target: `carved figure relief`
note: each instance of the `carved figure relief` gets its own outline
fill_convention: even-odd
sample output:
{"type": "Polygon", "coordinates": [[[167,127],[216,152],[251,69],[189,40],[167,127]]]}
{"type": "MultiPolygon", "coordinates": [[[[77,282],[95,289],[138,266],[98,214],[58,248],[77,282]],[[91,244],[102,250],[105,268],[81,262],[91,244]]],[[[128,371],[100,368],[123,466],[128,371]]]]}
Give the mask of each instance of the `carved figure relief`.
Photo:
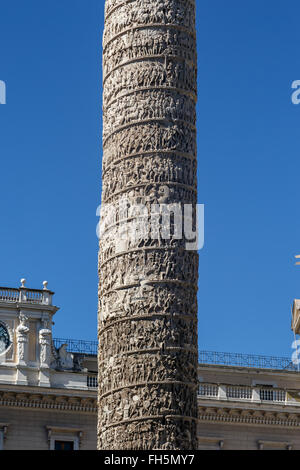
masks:
{"type": "MultiPolygon", "coordinates": [[[[185,250],[185,240],[177,236],[174,217],[170,218],[170,237],[164,237],[162,232],[142,231],[153,219],[162,225],[164,206],[173,205],[179,208],[190,205],[194,210],[197,202],[197,157],[196,134],[197,67],[195,19],[195,0],[105,0],[105,29],[103,37],[103,105],[102,220],[99,250],[99,388],[98,449],[167,450],[192,450],[197,448],[196,428],[197,416],[197,305],[198,253],[185,250]],[[145,212],[138,214],[133,211],[136,205],[143,205],[145,212]]],[[[194,211],[190,221],[194,227],[194,211]]]]}
{"type": "Polygon", "coordinates": [[[42,327],[39,332],[40,355],[40,360],[41,366],[45,367],[49,367],[51,361],[52,337],[51,322],[49,318],[42,320],[42,327]]]}
{"type": "Polygon", "coordinates": [[[17,336],[17,351],[18,361],[21,362],[26,362],[27,358],[27,349],[28,339],[29,327],[28,318],[25,314],[21,313],[20,312],[19,320],[19,324],[16,330],[17,336]]]}

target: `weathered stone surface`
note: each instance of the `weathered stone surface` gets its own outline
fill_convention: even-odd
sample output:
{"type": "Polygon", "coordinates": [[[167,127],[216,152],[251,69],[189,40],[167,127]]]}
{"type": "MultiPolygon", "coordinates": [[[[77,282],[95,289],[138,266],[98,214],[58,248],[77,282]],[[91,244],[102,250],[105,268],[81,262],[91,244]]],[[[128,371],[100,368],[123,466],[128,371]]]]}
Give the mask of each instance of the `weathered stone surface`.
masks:
{"type": "Polygon", "coordinates": [[[113,205],[117,210],[113,221],[105,222],[111,208],[103,212],[104,236],[100,239],[99,262],[99,397],[98,449],[167,449],[192,450],[197,448],[196,432],[197,414],[197,303],[198,253],[185,250],[185,240],[176,238],[173,231],[169,239],[148,236],[137,239],[127,238],[120,240],[120,224],[122,216],[119,206],[120,197],[126,197],[130,205],[143,204],[150,212],[153,205],[166,204],[195,205],[197,201],[196,163],[196,105],[197,83],[195,17],[195,0],[105,0],[106,17],[103,44],[103,182],[102,203],[113,205]]]}

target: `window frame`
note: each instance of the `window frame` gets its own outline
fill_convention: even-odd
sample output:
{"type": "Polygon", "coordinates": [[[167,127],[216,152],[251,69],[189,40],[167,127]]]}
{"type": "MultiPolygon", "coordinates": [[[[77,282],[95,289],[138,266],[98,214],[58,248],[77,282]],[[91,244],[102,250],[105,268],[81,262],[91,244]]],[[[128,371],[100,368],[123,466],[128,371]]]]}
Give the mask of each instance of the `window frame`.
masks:
{"type": "Polygon", "coordinates": [[[4,444],[6,437],[7,430],[9,425],[6,423],[0,423],[0,451],[3,450],[4,450],[4,444]]]}
{"type": "Polygon", "coordinates": [[[49,450],[55,451],[55,441],[73,442],[73,451],[77,451],[80,450],[81,440],[83,433],[81,429],[75,428],[68,428],[56,426],[46,426],[47,432],[48,434],[49,450]]]}
{"type": "Polygon", "coordinates": [[[64,439],[63,440],[59,439],[56,438],[58,437],[55,437],[54,442],[54,449],[55,451],[60,450],[65,450],[63,449],[56,449],[56,444],[59,443],[71,443],[73,444],[73,448],[69,450],[79,450],[75,448],[75,443],[73,439],[68,439],[64,437],[64,439]]]}
{"type": "Polygon", "coordinates": [[[291,442],[279,441],[259,440],[257,441],[258,449],[259,450],[291,450],[293,449],[293,445],[291,442]]]}

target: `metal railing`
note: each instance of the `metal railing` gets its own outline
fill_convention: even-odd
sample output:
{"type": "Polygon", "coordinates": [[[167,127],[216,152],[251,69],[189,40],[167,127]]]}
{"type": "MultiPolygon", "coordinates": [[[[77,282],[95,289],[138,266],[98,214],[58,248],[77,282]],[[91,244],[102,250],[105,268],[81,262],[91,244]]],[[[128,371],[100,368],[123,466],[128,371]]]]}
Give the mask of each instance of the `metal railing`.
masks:
{"type": "MultiPolygon", "coordinates": [[[[268,356],[233,353],[228,353],[209,351],[199,351],[199,365],[220,365],[252,368],[271,369],[297,371],[298,369],[289,358],[283,357],[268,356]]],[[[56,349],[66,343],[68,352],[73,352],[85,354],[97,355],[98,343],[97,341],[88,341],[56,338],[53,340],[56,349]]]]}
{"type": "Polygon", "coordinates": [[[73,353],[77,353],[89,355],[97,355],[98,343],[97,341],[90,341],[78,340],[68,339],[54,338],[53,341],[55,348],[58,349],[63,345],[66,344],[67,346],[67,351],[73,353]]]}
{"type": "Polygon", "coordinates": [[[257,355],[251,355],[239,353],[229,353],[210,351],[199,351],[199,364],[202,365],[209,364],[231,366],[245,367],[250,368],[273,369],[281,370],[298,371],[297,366],[293,364],[290,358],[282,357],[269,356],[257,355]]]}

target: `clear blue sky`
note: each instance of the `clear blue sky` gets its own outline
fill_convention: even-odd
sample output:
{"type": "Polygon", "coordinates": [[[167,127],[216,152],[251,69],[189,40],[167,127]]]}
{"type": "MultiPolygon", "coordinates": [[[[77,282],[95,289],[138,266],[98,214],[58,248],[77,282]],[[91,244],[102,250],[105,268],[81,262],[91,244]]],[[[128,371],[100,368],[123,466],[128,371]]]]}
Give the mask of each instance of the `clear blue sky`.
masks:
{"type": "MultiPolygon", "coordinates": [[[[300,106],[291,104],[291,83],[300,78],[300,7],[299,0],[282,1],[238,0],[197,0],[199,83],[198,122],[199,202],[206,205],[205,246],[200,255],[199,312],[199,348],[209,350],[290,356],[293,337],[290,330],[291,303],[300,293],[300,268],[295,268],[293,256],[300,252],[300,229],[298,181],[300,174],[300,106]]],[[[103,23],[103,0],[16,0],[12,2],[0,0],[0,79],[7,83],[7,105],[0,105],[1,205],[0,254],[0,285],[18,286],[20,277],[26,277],[28,287],[40,288],[45,279],[56,293],[55,300],[60,309],[55,318],[54,337],[96,340],[97,322],[97,268],[96,207],[100,203],[101,185],[101,46],[103,23]]]]}

